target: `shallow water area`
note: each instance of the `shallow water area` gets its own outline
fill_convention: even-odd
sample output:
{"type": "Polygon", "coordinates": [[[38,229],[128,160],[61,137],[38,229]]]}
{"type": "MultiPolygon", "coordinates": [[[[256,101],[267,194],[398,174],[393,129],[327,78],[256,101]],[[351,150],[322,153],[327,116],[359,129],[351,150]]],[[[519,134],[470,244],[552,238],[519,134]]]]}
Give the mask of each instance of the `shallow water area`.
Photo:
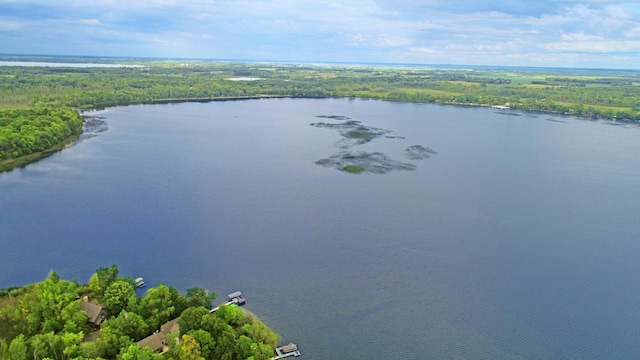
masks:
{"type": "Polygon", "coordinates": [[[182,290],[197,286],[217,291],[220,298],[239,289],[247,298],[247,307],[283,336],[283,343],[297,342],[304,359],[636,359],[639,353],[637,300],[640,296],[640,232],[636,212],[640,191],[640,128],[559,116],[504,116],[493,109],[348,99],[280,99],[112,107],[102,113],[109,130],[26,167],[0,174],[0,260],[0,287],[43,280],[50,269],[85,283],[96,268],[117,263],[123,275],[142,276],[149,287],[163,282],[182,290]],[[357,176],[315,163],[340,151],[341,132],[309,126],[323,113],[345,118],[322,118],[322,122],[358,121],[368,128],[390,131],[346,150],[378,154],[416,166],[414,170],[357,176]]]}

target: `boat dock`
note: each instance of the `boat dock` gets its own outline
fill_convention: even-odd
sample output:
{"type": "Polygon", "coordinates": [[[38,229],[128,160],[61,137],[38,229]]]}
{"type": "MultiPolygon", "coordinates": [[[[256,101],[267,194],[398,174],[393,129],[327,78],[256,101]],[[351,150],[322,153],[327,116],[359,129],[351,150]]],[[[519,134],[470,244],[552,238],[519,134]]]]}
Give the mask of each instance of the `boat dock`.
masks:
{"type": "Polygon", "coordinates": [[[218,310],[220,306],[225,305],[230,305],[234,304],[239,306],[245,304],[246,300],[244,296],[239,290],[235,292],[228,295],[229,301],[221,305],[210,310],[210,313],[214,313],[218,310]]]}
{"type": "Polygon", "coordinates": [[[292,343],[287,344],[289,345],[282,346],[275,349],[277,356],[273,357],[269,360],[275,360],[284,358],[292,356],[297,357],[301,355],[296,344],[292,343]]]}
{"type": "MultiPolygon", "coordinates": [[[[293,356],[297,357],[301,355],[297,345],[293,343],[288,344],[275,349],[276,355],[269,360],[276,360],[285,358],[293,356]]],[[[233,293],[227,295],[229,300],[225,303],[210,310],[210,313],[213,314],[223,305],[235,305],[240,306],[245,304],[246,300],[244,296],[239,290],[233,293]]]]}

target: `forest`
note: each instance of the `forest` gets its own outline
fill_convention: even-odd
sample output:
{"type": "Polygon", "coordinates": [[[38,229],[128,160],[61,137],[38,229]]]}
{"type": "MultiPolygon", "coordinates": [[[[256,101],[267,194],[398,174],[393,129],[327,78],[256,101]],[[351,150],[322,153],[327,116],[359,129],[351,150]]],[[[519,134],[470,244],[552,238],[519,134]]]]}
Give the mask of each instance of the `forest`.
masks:
{"type": "Polygon", "coordinates": [[[123,67],[52,67],[0,66],[0,165],[5,161],[5,170],[16,164],[6,165],[6,160],[40,152],[55,143],[60,144],[78,132],[78,119],[68,112],[88,110],[117,106],[187,101],[209,101],[269,97],[350,97],[472,106],[506,106],[513,109],[632,121],[640,121],[640,71],[620,70],[551,69],[545,68],[438,67],[399,65],[307,64],[222,62],[191,60],[163,60],[76,58],[28,58],[41,61],[78,61],[96,63],[121,63],[123,67]]]}
{"type": "Polygon", "coordinates": [[[136,295],[133,279],[120,275],[117,266],[99,268],[86,285],[62,279],[53,270],[44,281],[23,287],[0,290],[0,360],[49,359],[61,360],[72,359],[118,359],[122,360],[141,359],[198,359],[255,360],[271,358],[279,340],[277,335],[256,318],[231,305],[223,305],[212,315],[209,311],[216,294],[200,288],[187,289],[185,296],[166,284],[149,289],[142,298],[136,295]],[[164,324],[178,317],[179,334],[168,334],[168,351],[161,355],[136,342],[156,332],[164,324]],[[97,325],[91,322],[81,304],[89,299],[105,306],[107,316],[97,325]]]}
{"type": "Polygon", "coordinates": [[[0,111],[0,172],[5,167],[10,168],[26,156],[34,154],[42,154],[63,144],[71,142],[77,138],[82,131],[82,117],[75,111],[67,107],[45,107],[39,106],[32,109],[20,109],[0,111]]]}

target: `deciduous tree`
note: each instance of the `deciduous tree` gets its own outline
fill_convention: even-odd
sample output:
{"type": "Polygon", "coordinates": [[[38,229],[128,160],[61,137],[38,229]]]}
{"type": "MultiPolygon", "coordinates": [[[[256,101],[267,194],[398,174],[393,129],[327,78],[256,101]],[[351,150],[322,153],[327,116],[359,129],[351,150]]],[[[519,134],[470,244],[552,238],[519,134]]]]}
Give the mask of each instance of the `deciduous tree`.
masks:
{"type": "Polygon", "coordinates": [[[28,348],[25,339],[25,335],[21,334],[14,338],[11,342],[8,348],[8,355],[7,360],[23,360],[27,358],[27,354],[28,348]]]}
{"type": "Polygon", "coordinates": [[[88,286],[93,295],[99,297],[103,295],[108,286],[118,279],[119,269],[115,264],[110,267],[101,267],[96,270],[95,274],[92,275],[89,281],[88,286]]]}
{"type": "Polygon", "coordinates": [[[214,292],[209,292],[203,288],[193,288],[187,289],[186,294],[186,307],[197,307],[202,306],[210,310],[213,302],[218,295],[214,292]]]}
{"type": "Polygon", "coordinates": [[[209,310],[203,307],[190,307],[183,311],[178,321],[180,329],[181,334],[187,334],[189,331],[203,328],[202,327],[203,321],[203,317],[211,317],[209,310]]]}
{"type": "Polygon", "coordinates": [[[104,291],[104,298],[105,304],[111,313],[115,315],[119,314],[122,310],[129,309],[134,309],[137,304],[138,299],[136,295],[134,286],[129,282],[122,280],[116,280],[109,285],[104,291]]]}

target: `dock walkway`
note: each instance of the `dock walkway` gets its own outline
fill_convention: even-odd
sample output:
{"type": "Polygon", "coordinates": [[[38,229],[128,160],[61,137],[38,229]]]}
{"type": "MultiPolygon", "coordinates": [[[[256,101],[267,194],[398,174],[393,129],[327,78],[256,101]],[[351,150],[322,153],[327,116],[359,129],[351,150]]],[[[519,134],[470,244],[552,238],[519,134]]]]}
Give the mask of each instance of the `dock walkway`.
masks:
{"type": "Polygon", "coordinates": [[[215,313],[219,308],[220,306],[225,305],[233,305],[231,304],[241,305],[245,304],[246,300],[243,294],[239,291],[233,293],[228,295],[229,301],[221,305],[210,310],[211,314],[215,313]]]}

